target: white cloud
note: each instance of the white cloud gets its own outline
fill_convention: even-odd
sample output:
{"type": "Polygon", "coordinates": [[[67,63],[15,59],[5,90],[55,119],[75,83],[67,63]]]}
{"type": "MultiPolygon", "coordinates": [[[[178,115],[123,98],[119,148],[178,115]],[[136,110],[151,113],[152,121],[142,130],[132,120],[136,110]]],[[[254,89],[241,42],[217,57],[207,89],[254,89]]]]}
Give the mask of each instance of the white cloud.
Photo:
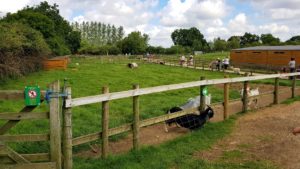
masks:
{"type": "Polygon", "coordinates": [[[230,9],[226,4],[224,0],[187,0],[183,1],[179,0],[170,0],[166,6],[162,10],[160,13],[160,18],[161,16],[160,23],[164,26],[170,26],[170,27],[174,26],[191,27],[191,26],[204,27],[204,26],[216,23],[216,20],[219,25],[222,18],[226,17],[227,12],[226,11],[230,9]]]}
{"type": "Polygon", "coordinates": [[[31,0],[17,0],[19,1],[13,0],[0,0],[0,11],[2,14],[3,15],[8,12],[12,12],[12,13],[17,11],[18,10],[19,10],[26,6],[30,1],[31,0]]]}
{"type": "MultiPolygon", "coordinates": [[[[164,7],[159,6],[159,0],[48,0],[50,4],[57,3],[59,7],[61,15],[70,21],[75,21],[79,22],[86,21],[98,21],[124,27],[126,33],[137,30],[150,35],[150,45],[161,45],[166,47],[172,45],[171,34],[175,29],[195,27],[199,29],[204,35],[206,39],[211,40],[217,37],[225,39],[233,35],[242,35],[246,32],[254,33],[259,35],[263,33],[271,33],[285,40],[295,35],[300,34],[300,22],[298,18],[300,17],[300,0],[238,0],[236,4],[245,3],[253,11],[241,11],[244,9],[237,6],[230,6],[227,0],[169,0],[164,7]],[[235,15],[232,17],[234,11],[235,15]]],[[[45,0],[0,0],[0,16],[7,12],[14,12],[28,5],[36,5],[45,0]]]]}

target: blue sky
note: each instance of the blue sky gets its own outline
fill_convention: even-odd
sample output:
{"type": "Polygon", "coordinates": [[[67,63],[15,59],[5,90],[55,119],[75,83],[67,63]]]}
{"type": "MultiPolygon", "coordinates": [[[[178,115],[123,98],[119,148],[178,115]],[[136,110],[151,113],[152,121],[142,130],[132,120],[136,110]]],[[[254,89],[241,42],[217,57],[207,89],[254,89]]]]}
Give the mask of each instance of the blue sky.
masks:
{"type": "MultiPolygon", "coordinates": [[[[254,33],[259,35],[265,33],[271,33],[283,40],[287,40],[292,36],[300,34],[300,23],[298,19],[300,16],[300,0],[205,0],[49,0],[50,5],[54,3],[58,4],[62,15],[70,22],[95,21],[113,24],[124,27],[126,32],[139,31],[149,34],[151,45],[168,47],[172,45],[170,35],[175,29],[184,28],[197,27],[207,40],[211,41],[215,38],[219,37],[226,39],[234,35],[242,35],[246,32],[254,33]]],[[[28,5],[33,5],[38,4],[41,0],[0,0],[0,11],[2,16],[7,12],[14,12],[28,5]]]]}

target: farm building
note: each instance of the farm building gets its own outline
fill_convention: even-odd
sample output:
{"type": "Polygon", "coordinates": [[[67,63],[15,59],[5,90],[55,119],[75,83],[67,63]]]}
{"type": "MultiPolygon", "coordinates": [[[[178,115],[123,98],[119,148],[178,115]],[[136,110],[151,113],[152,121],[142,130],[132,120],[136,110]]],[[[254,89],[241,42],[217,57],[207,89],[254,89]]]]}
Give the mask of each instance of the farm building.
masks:
{"type": "Polygon", "coordinates": [[[288,63],[289,62],[291,58],[295,58],[296,62],[296,64],[300,65],[300,45],[296,45],[292,46],[261,46],[244,48],[236,49],[232,50],[230,54],[231,63],[235,66],[239,67],[256,68],[262,68],[272,70],[278,70],[284,68],[282,67],[287,67],[288,63]]]}

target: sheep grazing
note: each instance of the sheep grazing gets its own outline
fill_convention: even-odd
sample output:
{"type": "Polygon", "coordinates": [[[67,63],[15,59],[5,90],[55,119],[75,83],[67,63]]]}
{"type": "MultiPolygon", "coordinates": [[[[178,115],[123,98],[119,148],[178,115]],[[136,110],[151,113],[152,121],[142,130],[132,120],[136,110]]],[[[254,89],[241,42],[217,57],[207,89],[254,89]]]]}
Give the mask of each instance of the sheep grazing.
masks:
{"type": "Polygon", "coordinates": [[[228,67],[235,73],[240,74],[240,68],[235,68],[232,66],[228,67]]]}
{"type": "MultiPolygon", "coordinates": [[[[165,131],[168,132],[167,124],[169,126],[173,123],[174,123],[178,126],[179,126],[190,129],[190,130],[194,130],[202,127],[209,119],[213,117],[214,113],[213,109],[210,107],[207,108],[207,109],[199,114],[190,114],[178,117],[173,119],[167,120],[165,122],[165,131]]],[[[173,107],[167,112],[170,113],[176,113],[174,112],[182,111],[183,109],[179,107],[173,107]]]]}
{"type": "Polygon", "coordinates": [[[132,63],[128,63],[127,66],[132,69],[135,68],[139,67],[138,66],[138,64],[134,62],[132,63]]]}

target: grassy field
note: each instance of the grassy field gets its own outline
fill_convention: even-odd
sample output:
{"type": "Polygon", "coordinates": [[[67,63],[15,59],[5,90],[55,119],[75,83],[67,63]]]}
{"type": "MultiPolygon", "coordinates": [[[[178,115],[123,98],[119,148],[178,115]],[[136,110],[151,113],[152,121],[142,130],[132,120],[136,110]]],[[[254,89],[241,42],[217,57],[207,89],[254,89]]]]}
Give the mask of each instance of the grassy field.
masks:
{"type": "MultiPolygon", "coordinates": [[[[43,89],[47,89],[47,85],[53,81],[58,79],[62,81],[67,77],[68,83],[72,88],[72,98],[100,94],[102,86],[109,86],[110,92],[114,92],[132,89],[132,84],[140,84],[140,88],[162,85],[181,83],[199,80],[200,76],[204,76],[208,79],[223,78],[224,74],[219,72],[210,72],[177,67],[171,67],[153,64],[141,64],[138,69],[128,69],[125,64],[102,64],[99,59],[83,59],[73,58],[72,62],[67,70],[43,71],[15,80],[10,80],[0,86],[0,90],[11,89],[22,90],[26,85],[35,84],[39,85],[43,89]],[[78,67],[75,63],[79,63],[78,67]]],[[[234,125],[235,118],[227,121],[219,123],[210,123],[200,130],[191,133],[183,137],[155,147],[144,147],[141,151],[109,157],[107,160],[74,158],[74,168],[183,168],[253,168],[276,168],[265,161],[252,161],[239,163],[229,160],[236,157],[237,152],[230,152],[224,155],[225,160],[210,162],[197,159],[192,156],[194,152],[209,149],[216,141],[229,133],[234,125]]],[[[144,119],[164,114],[169,108],[183,104],[189,98],[194,97],[199,94],[199,88],[193,88],[143,96],[141,96],[141,118],[144,119]]],[[[73,136],[75,137],[101,130],[101,104],[94,104],[85,106],[77,107],[73,109],[73,136]]],[[[112,101],[110,105],[110,127],[115,127],[132,121],[132,99],[122,99],[120,100],[112,101]]],[[[49,123],[45,120],[22,122],[10,131],[10,134],[26,134],[35,133],[35,134],[48,132],[49,123]]],[[[25,153],[48,152],[48,143],[42,142],[36,142],[34,143],[24,143],[10,144],[17,152],[25,153]]],[[[18,112],[24,105],[23,101],[0,101],[0,112],[18,112]]],[[[222,89],[216,87],[210,86],[208,90],[212,95],[213,102],[221,102],[223,99],[223,93],[222,89]]],[[[48,103],[43,103],[35,112],[47,111],[48,103]]],[[[230,99],[240,98],[239,93],[235,90],[231,90],[230,99]]],[[[85,148],[85,146],[74,147],[75,152],[85,148]]],[[[1,125],[5,121],[0,121],[1,125]]]]}
{"type": "MultiPolygon", "coordinates": [[[[47,89],[47,84],[58,79],[62,81],[67,77],[68,83],[72,88],[72,98],[100,94],[102,86],[109,85],[110,92],[114,92],[132,89],[132,84],[140,84],[140,88],[155,86],[180,83],[185,82],[196,81],[200,79],[200,76],[204,76],[209,79],[217,78],[221,78],[225,75],[223,73],[215,72],[202,71],[184,68],[174,67],[169,67],[161,65],[151,64],[143,64],[137,69],[128,69],[125,64],[101,64],[100,59],[76,59],[75,57],[67,70],[45,71],[38,72],[22,78],[8,81],[0,87],[1,90],[10,89],[22,90],[26,85],[35,84],[39,85],[43,89],[47,89]],[[77,67],[75,63],[80,63],[77,67]]],[[[170,108],[174,106],[178,106],[186,102],[190,98],[199,95],[199,87],[187,89],[142,96],[140,100],[141,118],[144,119],[164,114],[170,108]]],[[[95,104],[73,108],[73,124],[74,122],[73,133],[74,137],[90,133],[96,132],[101,130],[100,124],[101,120],[101,104],[95,104]]],[[[112,101],[110,105],[110,127],[115,127],[125,123],[131,122],[132,118],[132,98],[112,101]]],[[[13,134],[20,133],[20,134],[43,133],[48,132],[48,122],[45,120],[22,122],[9,132],[13,134]]],[[[47,143],[28,144],[14,144],[18,150],[25,153],[38,151],[42,152],[48,150],[47,143]]],[[[23,101],[14,102],[10,101],[0,101],[0,112],[18,112],[24,105],[23,101]]],[[[223,99],[222,89],[214,87],[207,88],[212,95],[213,102],[221,102],[223,99]]],[[[36,112],[47,111],[47,103],[43,103],[40,107],[35,110],[36,112]]],[[[237,91],[232,90],[230,94],[231,99],[240,97],[237,91]]],[[[5,121],[0,121],[1,124],[5,121]]]]}

